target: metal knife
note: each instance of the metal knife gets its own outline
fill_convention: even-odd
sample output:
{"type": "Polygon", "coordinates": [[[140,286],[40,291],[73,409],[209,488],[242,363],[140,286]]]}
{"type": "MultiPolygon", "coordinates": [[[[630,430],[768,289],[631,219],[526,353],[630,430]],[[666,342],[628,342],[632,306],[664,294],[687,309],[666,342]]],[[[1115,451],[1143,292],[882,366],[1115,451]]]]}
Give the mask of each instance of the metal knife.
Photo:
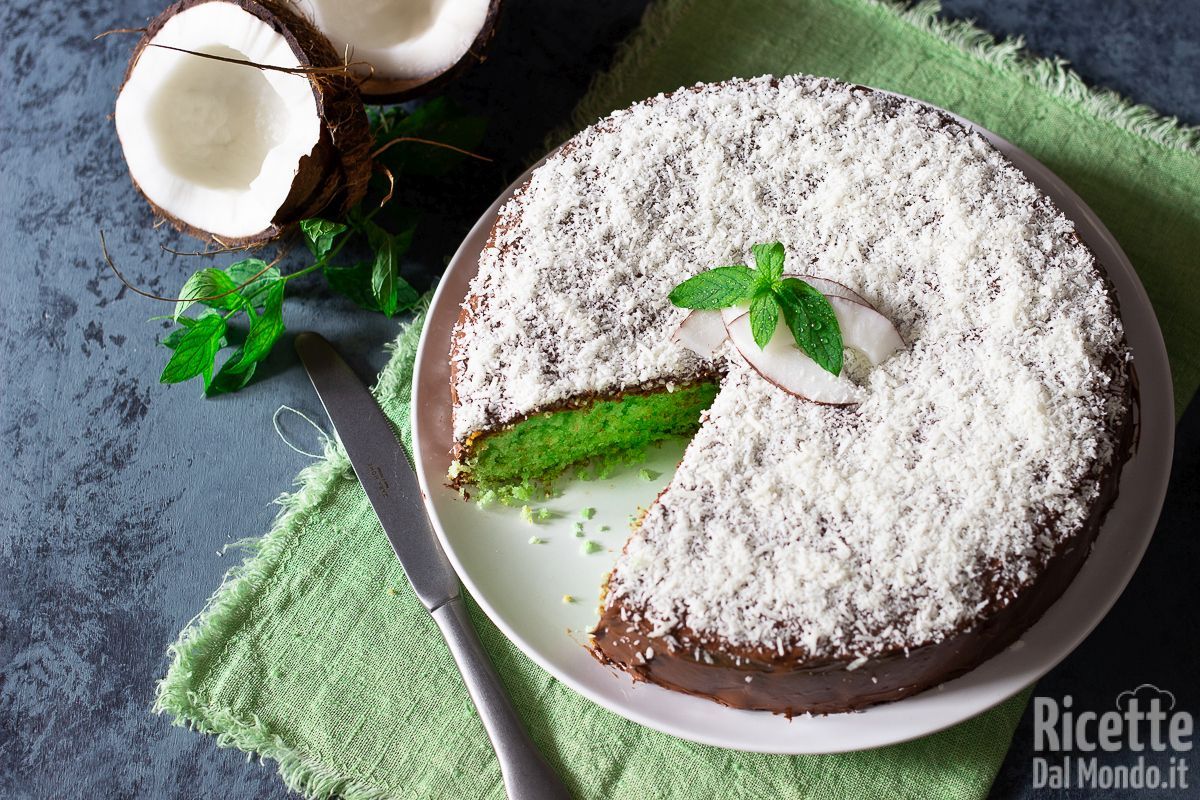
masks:
{"type": "Polygon", "coordinates": [[[441,548],[425,511],[419,484],[390,423],[365,385],[323,336],[308,332],[297,335],[294,345],[375,512],[418,598],[430,612],[445,638],[499,760],[506,792],[510,800],[559,800],[571,797],[562,782],[531,741],[469,620],[462,598],[460,582],[441,548]]]}

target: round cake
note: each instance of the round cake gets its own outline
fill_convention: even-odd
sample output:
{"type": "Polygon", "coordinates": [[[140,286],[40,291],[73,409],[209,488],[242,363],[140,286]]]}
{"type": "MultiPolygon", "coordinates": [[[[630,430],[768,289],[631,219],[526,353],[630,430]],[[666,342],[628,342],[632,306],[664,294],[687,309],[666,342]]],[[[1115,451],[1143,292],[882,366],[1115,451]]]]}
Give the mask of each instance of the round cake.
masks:
{"type": "Polygon", "coordinates": [[[549,158],[501,211],[455,331],[451,357],[455,447],[451,481],[483,491],[523,491],[582,459],[632,452],[665,435],[694,435],[668,487],[638,520],[606,584],[591,646],[598,657],[639,678],[739,707],[793,714],[837,712],[904,697],[961,674],[1012,643],[1060,595],[1080,568],[1113,498],[1132,435],[1131,360],[1111,286],[1068,219],[983,137],[926,105],[827,79],[792,76],[698,85],[639,103],[584,130],[549,158]],[[672,336],[688,313],[667,299],[674,286],[715,266],[749,262],[752,244],[781,241],[788,271],[841,283],[892,322],[905,346],[876,365],[847,350],[845,377],[855,384],[855,404],[813,403],[768,381],[728,343],[702,358],[672,336]]]}

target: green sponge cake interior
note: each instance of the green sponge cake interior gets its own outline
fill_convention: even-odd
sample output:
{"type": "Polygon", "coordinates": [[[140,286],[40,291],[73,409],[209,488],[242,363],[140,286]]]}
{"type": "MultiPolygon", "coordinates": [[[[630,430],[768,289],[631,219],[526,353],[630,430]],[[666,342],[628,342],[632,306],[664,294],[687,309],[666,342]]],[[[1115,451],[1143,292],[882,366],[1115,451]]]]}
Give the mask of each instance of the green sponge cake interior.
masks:
{"type": "Polygon", "coordinates": [[[465,450],[458,469],[474,485],[485,490],[551,479],[569,467],[594,458],[635,458],[650,445],[670,437],[691,435],[698,429],[702,412],[711,405],[717,390],[716,380],[705,380],[669,391],[662,390],[625,393],[615,397],[590,401],[585,405],[538,413],[492,434],[476,437],[465,450]]]}

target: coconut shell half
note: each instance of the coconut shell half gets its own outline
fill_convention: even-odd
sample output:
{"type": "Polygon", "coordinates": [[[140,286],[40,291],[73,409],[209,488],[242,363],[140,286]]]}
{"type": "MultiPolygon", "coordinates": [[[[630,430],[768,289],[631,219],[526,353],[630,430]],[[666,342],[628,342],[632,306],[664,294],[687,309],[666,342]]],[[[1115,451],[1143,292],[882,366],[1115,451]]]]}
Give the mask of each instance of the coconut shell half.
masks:
{"type": "MultiPolygon", "coordinates": [[[[413,75],[390,74],[386,63],[371,59],[371,48],[363,46],[364,42],[338,25],[339,19],[327,21],[326,16],[332,12],[342,15],[348,13],[346,4],[333,4],[323,15],[320,8],[324,3],[319,0],[298,0],[301,11],[314,19],[316,24],[336,46],[344,43],[343,59],[354,63],[360,76],[360,90],[365,102],[375,104],[395,104],[426,96],[443,87],[486,58],[486,52],[495,34],[501,10],[501,0],[489,0],[472,42],[452,63],[413,75]]],[[[414,0],[398,0],[398,2],[414,2],[414,0]]],[[[465,0],[450,0],[450,2],[465,2],[465,0]]]]}
{"type": "Polygon", "coordinates": [[[179,0],[151,22],[135,48],[118,95],[115,122],[134,184],[158,214],[185,232],[229,246],[246,246],[273,239],[302,219],[351,207],[363,197],[370,174],[371,133],[357,86],[328,40],[305,18],[273,0],[179,0]]]}
{"type": "Polygon", "coordinates": [[[364,81],[360,87],[364,101],[374,104],[394,104],[426,96],[440,89],[460,77],[474,66],[486,60],[486,52],[495,34],[501,7],[501,0],[491,0],[484,23],[471,46],[453,65],[442,71],[418,78],[400,79],[390,79],[382,76],[364,81]]]}

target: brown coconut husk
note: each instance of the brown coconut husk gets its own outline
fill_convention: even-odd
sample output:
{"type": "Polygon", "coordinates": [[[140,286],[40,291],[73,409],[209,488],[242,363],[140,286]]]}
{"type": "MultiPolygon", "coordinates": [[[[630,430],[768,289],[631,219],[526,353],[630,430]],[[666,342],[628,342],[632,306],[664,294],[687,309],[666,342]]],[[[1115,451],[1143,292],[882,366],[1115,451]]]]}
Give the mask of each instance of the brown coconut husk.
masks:
{"type": "MultiPolygon", "coordinates": [[[[133,183],[157,214],[178,229],[205,240],[215,241],[223,247],[246,247],[276,238],[303,219],[315,216],[332,207],[345,212],[364,197],[371,172],[371,149],[373,141],[356,80],[327,39],[309,21],[286,6],[272,0],[179,0],[150,22],[133,52],[122,83],[122,90],[142,54],[167,21],[180,12],[207,2],[230,2],[268,24],[283,37],[301,65],[300,69],[287,71],[300,73],[309,81],[321,121],[321,137],[311,152],[302,158],[290,192],[269,227],[252,235],[235,239],[217,237],[169,214],[147,197],[134,178],[133,183]]],[[[273,69],[269,66],[248,64],[246,68],[273,69]]],[[[197,52],[194,57],[211,57],[197,52]]]]}
{"type": "Polygon", "coordinates": [[[414,78],[400,79],[370,76],[360,82],[360,89],[364,101],[373,104],[392,104],[404,102],[425,96],[443,87],[459,77],[475,65],[486,60],[486,50],[494,37],[501,10],[501,0],[491,0],[485,19],[473,43],[458,61],[441,71],[414,78]]]}

